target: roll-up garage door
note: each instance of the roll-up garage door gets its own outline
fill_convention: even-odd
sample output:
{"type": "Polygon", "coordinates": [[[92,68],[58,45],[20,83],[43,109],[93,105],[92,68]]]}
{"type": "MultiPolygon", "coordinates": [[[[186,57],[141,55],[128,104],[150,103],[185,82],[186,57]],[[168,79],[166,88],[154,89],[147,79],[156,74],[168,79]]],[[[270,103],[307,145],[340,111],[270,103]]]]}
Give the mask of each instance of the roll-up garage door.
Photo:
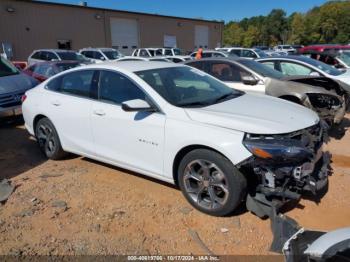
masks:
{"type": "Polygon", "coordinates": [[[135,48],[138,48],[139,38],[138,28],[138,24],[137,20],[133,19],[115,18],[110,18],[112,46],[120,51],[125,55],[130,55],[135,48]]]}
{"type": "Polygon", "coordinates": [[[196,25],[195,28],[195,48],[208,48],[209,44],[209,30],[208,26],[196,25]]]}

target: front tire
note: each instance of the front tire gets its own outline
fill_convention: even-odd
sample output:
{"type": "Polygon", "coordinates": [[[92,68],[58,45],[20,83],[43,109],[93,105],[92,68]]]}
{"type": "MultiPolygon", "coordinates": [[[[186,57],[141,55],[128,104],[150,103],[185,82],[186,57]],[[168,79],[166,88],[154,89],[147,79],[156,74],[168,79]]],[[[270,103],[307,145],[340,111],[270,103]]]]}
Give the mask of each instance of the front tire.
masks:
{"type": "Polygon", "coordinates": [[[214,216],[224,216],[231,213],[241,204],[245,197],[247,184],[245,177],[234,166],[229,160],[220,154],[214,151],[205,149],[198,149],[190,152],[181,160],[178,170],[179,185],[183,194],[193,207],[207,214],[214,216]]]}
{"type": "Polygon", "coordinates": [[[62,148],[59,137],[55,128],[51,121],[47,118],[41,118],[36,125],[35,129],[35,133],[37,141],[41,150],[46,156],[48,158],[54,160],[58,160],[64,158],[65,155],[66,157],[66,153],[62,148]]]}

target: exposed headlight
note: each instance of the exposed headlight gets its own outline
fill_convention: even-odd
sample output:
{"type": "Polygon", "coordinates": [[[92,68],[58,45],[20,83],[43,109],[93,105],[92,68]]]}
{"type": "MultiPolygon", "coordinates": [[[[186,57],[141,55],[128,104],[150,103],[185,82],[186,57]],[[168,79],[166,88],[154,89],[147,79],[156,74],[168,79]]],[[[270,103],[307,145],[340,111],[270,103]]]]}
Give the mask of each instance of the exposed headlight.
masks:
{"type": "Polygon", "coordinates": [[[307,94],[307,95],[312,106],[318,108],[324,108],[331,109],[334,107],[342,106],[341,105],[341,101],[335,96],[330,95],[326,94],[310,93],[307,94]]]}
{"type": "Polygon", "coordinates": [[[302,162],[309,159],[313,157],[313,154],[311,150],[302,145],[301,141],[291,139],[255,138],[251,138],[247,134],[243,142],[243,143],[248,150],[255,156],[261,159],[277,161],[283,161],[283,165],[287,162],[302,162]]]}

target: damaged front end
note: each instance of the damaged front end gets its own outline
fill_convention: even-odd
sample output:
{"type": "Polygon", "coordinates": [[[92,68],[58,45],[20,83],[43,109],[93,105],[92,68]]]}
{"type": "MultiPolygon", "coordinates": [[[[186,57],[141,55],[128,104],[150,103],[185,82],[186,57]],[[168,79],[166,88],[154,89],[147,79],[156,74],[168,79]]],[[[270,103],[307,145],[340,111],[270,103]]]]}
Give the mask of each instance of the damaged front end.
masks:
{"type": "Polygon", "coordinates": [[[333,123],[338,124],[342,121],[346,112],[346,104],[345,99],[335,95],[318,93],[307,93],[303,103],[305,106],[318,113],[319,117],[325,121],[326,121],[328,125],[332,125],[333,123]]]}
{"type": "Polygon", "coordinates": [[[330,161],[330,154],[322,152],[322,146],[326,138],[324,129],[328,126],[321,122],[316,125],[305,129],[287,134],[271,135],[266,135],[246,134],[242,144],[254,155],[242,163],[239,167],[242,172],[247,174],[250,187],[247,199],[247,209],[261,217],[271,216],[272,213],[276,212],[287,202],[294,200],[299,200],[303,192],[308,191],[315,195],[328,185],[328,177],[330,173],[329,167],[330,161]]]}

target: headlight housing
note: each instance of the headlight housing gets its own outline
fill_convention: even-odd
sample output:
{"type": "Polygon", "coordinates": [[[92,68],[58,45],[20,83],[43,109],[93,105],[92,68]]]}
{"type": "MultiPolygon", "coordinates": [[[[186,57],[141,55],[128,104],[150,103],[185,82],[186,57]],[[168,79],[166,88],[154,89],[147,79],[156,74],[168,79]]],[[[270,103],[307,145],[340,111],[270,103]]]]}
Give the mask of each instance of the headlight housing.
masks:
{"type": "Polygon", "coordinates": [[[307,95],[312,106],[318,108],[324,108],[331,109],[334,107],[336,107],[341,106],[341,102],[340,99],[335,96],[327,94],[312,93],[308,93],[307,95]]]}
{"type": "Polygon", "coordinates": [[[262,160],[269,161],[277,162],[281,162],[281,164],[293,163],[293,164],[305,162],[313,157],[313,152],[309,149],[304,146],[301,141],[296,140],[288,138],[259,137],[253,137],[247,133],[243,141],[244,146],[256,157],[262,160]]]}

